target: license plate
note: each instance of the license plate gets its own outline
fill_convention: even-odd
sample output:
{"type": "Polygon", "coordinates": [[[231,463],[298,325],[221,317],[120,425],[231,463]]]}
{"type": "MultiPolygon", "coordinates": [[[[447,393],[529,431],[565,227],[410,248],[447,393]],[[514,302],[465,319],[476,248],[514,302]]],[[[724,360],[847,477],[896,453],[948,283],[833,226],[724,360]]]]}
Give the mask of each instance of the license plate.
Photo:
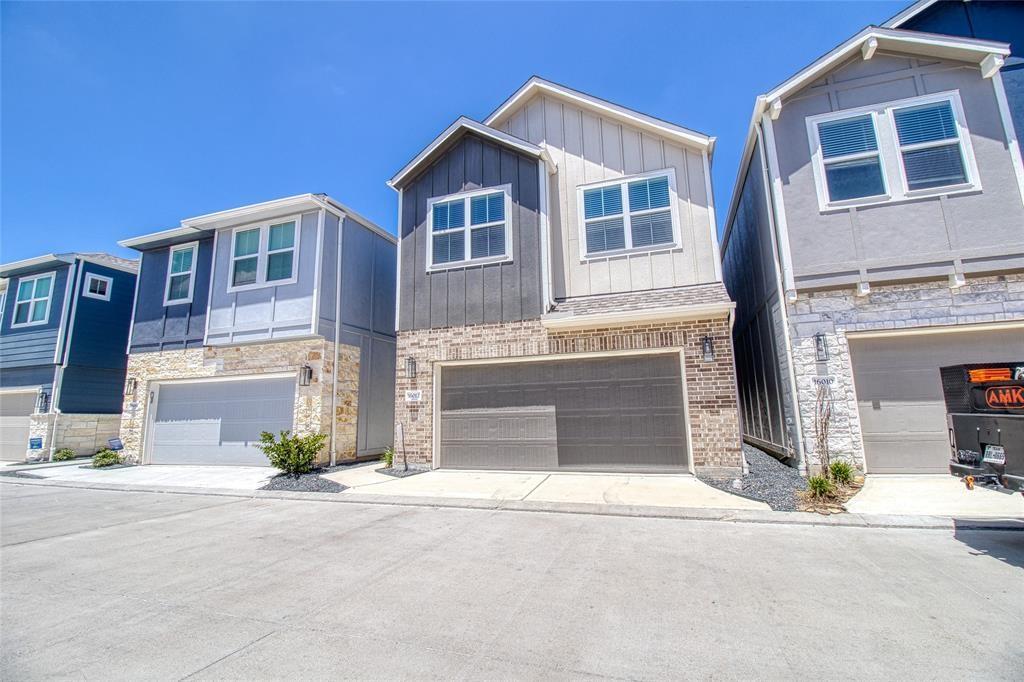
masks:
{"type": "Polygon", "coordinates": [[[999,445],[986,445],[983,460],[984,462],[996,464],[1005,464],[1005,451],[1003,446],[999,445]]]}

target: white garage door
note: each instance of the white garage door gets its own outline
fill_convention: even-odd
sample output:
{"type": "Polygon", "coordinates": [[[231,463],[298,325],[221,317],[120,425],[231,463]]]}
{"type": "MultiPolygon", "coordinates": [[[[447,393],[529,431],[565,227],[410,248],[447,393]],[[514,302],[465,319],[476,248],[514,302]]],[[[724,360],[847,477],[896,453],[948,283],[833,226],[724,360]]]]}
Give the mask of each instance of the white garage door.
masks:
{"type": "Polygon", "coordinates": [[[254,444],[258,442],[262,431],[275,432],[293,429],[293,410],[295,390],[295,378],[286,378],[162,384],[159,388],[150,449],[150,462],[154,464],[200,464],[268,466],[268,459],[254,444]]]}
{"type": "Polygon", "coordinates": [[[1024,330],[1019,328],[996,331],[920,334],[867,338],[849,338],[867,468],[870,473],[948,473],[949,448],[943,396],[939,372],[941,366],[982,362],[1019,362],[1024,359],[1024,330]]]}
{"type": "Polygon", "coordinates": [[[34,410],[37,393],[34,389],[30,392],[0,393],[0,460],[24,460],[28,446],[30,416],[34,410]]]}

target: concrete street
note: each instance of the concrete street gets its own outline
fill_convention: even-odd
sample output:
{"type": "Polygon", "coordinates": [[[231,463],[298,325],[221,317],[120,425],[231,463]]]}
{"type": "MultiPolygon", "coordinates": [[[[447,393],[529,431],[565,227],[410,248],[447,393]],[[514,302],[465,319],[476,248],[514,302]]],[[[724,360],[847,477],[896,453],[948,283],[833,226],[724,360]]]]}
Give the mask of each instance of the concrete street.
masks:
{"type": "Polygon", "coordinates": [[[531,678],[1018,679],[1024,666],[1024,532],[866,529],[320,502],[76,489],[2,482],[0,486],[0,680],[101,679],[531,678]]]}

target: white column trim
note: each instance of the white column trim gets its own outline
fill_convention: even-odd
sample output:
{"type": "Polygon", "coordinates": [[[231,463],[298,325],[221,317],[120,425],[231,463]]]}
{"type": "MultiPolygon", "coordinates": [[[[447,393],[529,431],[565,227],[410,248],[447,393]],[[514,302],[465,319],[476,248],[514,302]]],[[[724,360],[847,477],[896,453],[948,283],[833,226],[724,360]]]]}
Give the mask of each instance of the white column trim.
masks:
{"type": "Polygon", "coordinates": [[[783,195],[783,187],[777,157],[777,153],[771,117],[767,115],[762,115],[762,124],[764,131],[764,153],[767,158],[767,163],[770,180],[770,186],[776,210],[776,224],[779,247],[779,255],[782,271],[784,290],[784,300],[791,300],[795,295],[796,287],[792,267],[791,251],[783,195]]]}
{"type": "Polygon", "coordinates": [[[723,277],[720,246],[719,242],[712,184],[710,173],[710,159],[707,151],[702,151],[705,188],[708,206],[708,210],[710,225],[710,234],[716,281],[723,282],[723,277]]]}
{"type": "Polygon", "coordinates": [[[1014,126],[1004,86],[1000,72],[996,72],[992,79],[992,82],[1009,151],[1016,178],[1019,194],[1024,206],[1024,162],[1022,158],[1019,141],[1014,126]]]}

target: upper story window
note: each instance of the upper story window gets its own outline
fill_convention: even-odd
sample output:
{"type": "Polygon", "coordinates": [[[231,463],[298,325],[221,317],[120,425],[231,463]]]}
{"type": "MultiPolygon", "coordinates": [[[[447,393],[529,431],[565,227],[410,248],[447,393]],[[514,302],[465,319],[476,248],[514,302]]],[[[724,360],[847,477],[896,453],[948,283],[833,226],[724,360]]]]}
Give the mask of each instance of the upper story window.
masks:
{"type": "Polygon", "coordinates": [[[676,215],[674,204],[675,188],[674,170],[669,169],[639,176],[582,186],[578,189],[582,217],[581,254],[584,258],[624,251],[660,249],[677,246],[679,242],[676,215]]]}
{"type": "Polygon", "coordinates": [[[958,92],[947,92],[873,106],[809,117],[807,122],[820,210],[876,204],[964,191],[978,191],[981,187],[958,92]]]}
{"type": "Polygon", "coordinates": [[[164,305],[188,303],[192,301],[197,257],[197,242],[171,247],[170,251],[167,278],[165,288],[164,305]]]}
{"type": "Polygon", "coordinates": [[[93,273],[86,273],[82,295],[86,297],[93,298],[106,301],[110,300],[112,284],[113,282],[112,278],[103,276],[93,273]]]}
{"type": "Polygon", "coordinates": [[[230,277],[228,291],[241,290],[296,282],[298,233],[301,217],[295,217],[277,220],[258,225],[235,228],[232,233],[230,277]]]}
{"type": "Polygon", "coordinates": [[[48,320],[49,310],[52,298],[55,273],[50,273],[18,279],[18,284],[12,322],[11,327],[20,327],[45,324],[48,320]]]}
{"type": "Polygon", "coordinates": [[[479,263],[499,262],[510,259],[509,228],[507,217],[511,210],[510,185],[499,188],[491,188],[430,199],[428,203],[428,221],[431,231],[427,252],[427,270],[445,269],[479,263]]]}

